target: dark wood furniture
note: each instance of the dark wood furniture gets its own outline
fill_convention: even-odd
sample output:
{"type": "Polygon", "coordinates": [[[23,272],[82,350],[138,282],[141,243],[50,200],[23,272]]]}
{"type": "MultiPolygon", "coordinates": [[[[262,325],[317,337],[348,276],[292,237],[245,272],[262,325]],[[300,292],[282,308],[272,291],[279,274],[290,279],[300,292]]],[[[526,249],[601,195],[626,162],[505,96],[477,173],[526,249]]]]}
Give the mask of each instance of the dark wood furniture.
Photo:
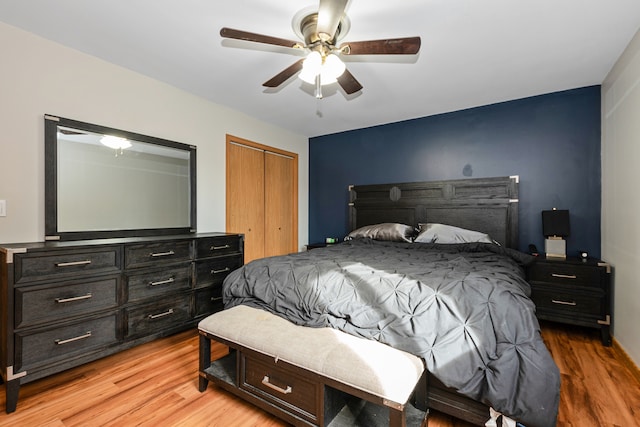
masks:
{"type": "Polygon", "coordinates": [[[0,248],[0,333],[0,354],[1,370],[6,389],[6,412],[13,412],[16,408],[20,385],[105,356],[145,342],[195,326],[200,319],[222,308],[222,281],[230,272],[243,264],[244,237],[238,234],[205,233],[174,236],[142,237],[6,245],[0,248]]]}
{"type": "Polygon", "coordinates": [[[536,315],[540,319],[595,328],[600,330],[603,345],[611,346],[610,326],[612,318],[611,301],[611,266],[602,260],[591,258],[584,260],[576,258],[559,259],[540,256],[528,270],[528,278],[532,291],[532,298],[536,306],[536,315]]]}
{"type": "MultiPolygon", "coordinates": [[[[482,232],[487,234],[502,245],[518,250],[518,190],[519,178],[515,176],[505,177],[403,183],[350,186],[349,221],[350,231],[368,225],[387,222],[395,222],[410,225],[421,223],[441,223],[482,232]]],[[[460,394],[446,387],[432,375],[427,375],[427,406],[477,425],[483,425],[490,418],[489,407],[460,394]]]]}

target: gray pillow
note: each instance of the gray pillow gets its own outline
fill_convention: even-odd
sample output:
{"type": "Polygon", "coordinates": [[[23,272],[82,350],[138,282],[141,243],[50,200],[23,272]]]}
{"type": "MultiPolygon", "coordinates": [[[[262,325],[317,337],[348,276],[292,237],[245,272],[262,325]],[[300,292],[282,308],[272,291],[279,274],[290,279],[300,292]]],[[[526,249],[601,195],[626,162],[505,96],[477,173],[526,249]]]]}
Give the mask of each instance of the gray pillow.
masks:
{"type": "Polygon", "coordinates": [[[438,223],[428,223],[426,224],[419,224],[419,233],[413,242],[426,243],[442,243],[446,244],[459,243],[469,243],[474,242],[495,243],[487,234],[475,231],[438,223]]]}
{"type": "Polygon", "coordinates": [[[349,240],[355,238],[370,238],[376,240],[406,242],[411,242],[415,232],[413,227],[404,224],[394,223],[380,223],[359,228],[349,233],[345,240],[349,240]]]}

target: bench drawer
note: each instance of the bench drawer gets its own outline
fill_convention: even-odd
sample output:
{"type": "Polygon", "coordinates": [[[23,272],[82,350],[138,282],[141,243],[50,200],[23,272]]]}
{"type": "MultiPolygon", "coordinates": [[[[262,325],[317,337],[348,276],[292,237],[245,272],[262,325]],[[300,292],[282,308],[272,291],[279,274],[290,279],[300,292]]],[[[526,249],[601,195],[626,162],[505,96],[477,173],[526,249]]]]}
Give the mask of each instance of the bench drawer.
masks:
{"type": "Polygon", "coordinates": [[[284,365],[282,361],[278,363],[271,357],[260,355],[247,355],[243,353],[241,357],[241,374],[240,387],[255,395],[260,397],[290,412],[296,413],[304,418],[313,422],[317,421],[319,414],[319,404],[323,390],[321,382],[305,378],[311,374],[309,372],[290,365],[284,365]]]}

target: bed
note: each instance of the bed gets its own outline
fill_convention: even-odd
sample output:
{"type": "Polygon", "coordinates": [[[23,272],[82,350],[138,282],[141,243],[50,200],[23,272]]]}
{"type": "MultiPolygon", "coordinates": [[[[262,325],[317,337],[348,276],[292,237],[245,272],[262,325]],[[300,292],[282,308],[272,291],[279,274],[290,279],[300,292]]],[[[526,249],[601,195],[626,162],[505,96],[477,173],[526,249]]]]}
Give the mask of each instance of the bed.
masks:
{"type": "Polygon", "coordinates": [[[533,259],[517,250],[518,177],[495,178],[353,186],[349,188],[350,239],[342,243],[301,253],[256,260],[233,272],[224,280],[223,295],[226,310],[238,306],[258,308],[306,328],[330,327],[351,335],[379,342],[421,358],[428,371],[426,400],[429,407],[482,426],[490,416],[489,407],[529,427],[555,426],[559,397],[559,372],[541,338],[529,287],[524,278],[524,266],[533,259]]]}

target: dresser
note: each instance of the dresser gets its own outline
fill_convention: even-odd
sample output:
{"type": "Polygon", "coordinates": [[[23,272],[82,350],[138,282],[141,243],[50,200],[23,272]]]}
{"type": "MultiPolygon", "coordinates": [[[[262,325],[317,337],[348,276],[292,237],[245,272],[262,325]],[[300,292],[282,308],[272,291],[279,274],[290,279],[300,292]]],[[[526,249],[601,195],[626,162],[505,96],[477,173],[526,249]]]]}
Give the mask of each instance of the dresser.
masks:
{"type": "Polygon", "coordinates": [[[0,333],[0,354],[1,370],[6,390],[6,413],[16,410],[20,385],[173,333],[194,327],[202,318],[222,309],[222,282],[229,273],[243,265],[244,238],[241,234],[201,233],[188,235],[13,244],[0,247],[0,333]]]}
{"type": "Polygon", "coordinates": [[[603,345],[611,345],[610,327],[612,319],[611,298],[612,293],[611,272],[611,266],[602,260],[591,258],[583,260],[577,258],[555,259],[541,256],[528,269],[528,278],[532,291],[532,299],[536,306],[537,318],[546,320],[595,328],[600,330],[603,345]]]}

